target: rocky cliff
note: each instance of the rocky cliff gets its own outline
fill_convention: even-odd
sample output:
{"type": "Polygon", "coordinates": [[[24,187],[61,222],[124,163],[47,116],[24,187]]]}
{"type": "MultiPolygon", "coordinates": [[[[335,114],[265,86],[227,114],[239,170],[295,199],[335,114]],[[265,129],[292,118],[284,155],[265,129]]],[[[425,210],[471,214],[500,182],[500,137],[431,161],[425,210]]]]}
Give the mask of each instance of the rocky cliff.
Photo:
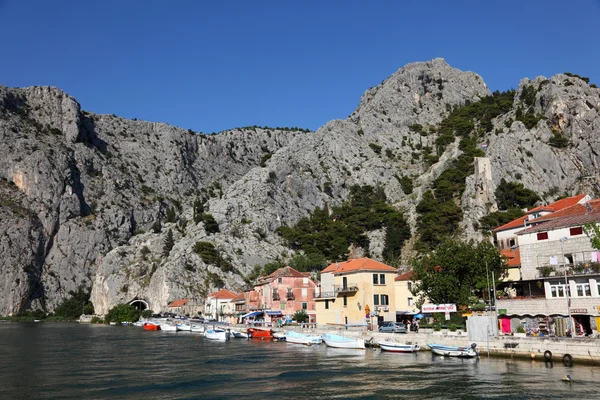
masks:
{"type": "MultiPolygon", "coordinates": [[[[168,301],[182,297],[198,298],[224,284],[235,290],[243,287],[243,277],[256,265],[290,255],[274,231],[282,224],[292,225],[317,207],[331,207],[345,201],[353,184],[382,186],[390,202],[403,209],[414,229],[416,218],[415,208],[422,194],[460,152],[458,143],[451,144],[433,161],[426,162],[415,150],[435,146],[436,135],[435,128],[454,108],[491,94],[480,76],[452,68],[441,59],[406,65],[377,86],[366,91],[355,111],[345,120],[331,121],[316,132],[252,127],[207,135],[159,123],[127,120],[111,115],[98,115],[83,111],[75,100],[56,88],[42,87],[15,89],[0,87],[0,217],[0,258],[4,277],[0,294],[0,315],[32,308],[51,310],[79,286],[92,287],[92,299],[99,314],[120,302],[144,298],[155,311],[165,307],[168,301]],[[413,193],[404,193],[400,181],[405,176],[414,182],[413,193]],[[206,242],[217,262],[208,262],[199,249],[206,242]],[[170,229],[175,243],[169,251],[164,244],[170,229]],[[161,229],[151,227],[161,220],[161,229]],[[208,213],[219,226],[214,228],[208,213]]],[[[486,145],[494,184],[502,178],[521,181],[549,201],[564,193],[593,192],[598,176],[597,163],[600,91],[578,77],[560,75],[521,81],[511,110],[493,119],[493,128],[478,139],[486,145]],[[534,126],[525,126],[516,115],[529,111],[540,118],[534,126]]],[[[477,195],[477,176],[469,176],[461,202],[464,212],[463,227],[465,237],[482,238],[473,223],[492,208],[494,200],[477,195]]],[[[371,254],[380,255],[382,234],[372,233],[371,254]]]]}

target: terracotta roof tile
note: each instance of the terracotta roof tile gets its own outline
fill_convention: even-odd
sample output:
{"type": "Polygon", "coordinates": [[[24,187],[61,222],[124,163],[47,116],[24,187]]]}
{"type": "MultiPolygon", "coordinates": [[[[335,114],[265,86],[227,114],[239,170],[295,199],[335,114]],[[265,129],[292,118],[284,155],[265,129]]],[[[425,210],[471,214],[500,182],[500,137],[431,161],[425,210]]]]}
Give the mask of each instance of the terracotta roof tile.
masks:
{"type": "Polygon", "coordinates": [[[367,258],[360,258],[344,262],[334,263],[325,268],[321,273],[341,273],[355,271],[398,271],[392,267],[377,261],[367,258]]]}
{"type": "Polygon", "coordinates": [[[311,274],[308,272],[301,272],[291,267],[287,266],[286,267],[280,268],[275,271],[271,274],[265,277],[259,277],[257,280],[257,284],[260,285],[270,282],[280,277],[287,277],[306,278],[310,278],[311,274]]]}
{"type": "Polygon", "coordinates": [[[169,304],[168,307],[180,307],[185,305],[190,300],[188,299],[178,299],[169,304]]]}
{"type": "Polygon", "coordinates": [[[504,249],[500,251],[501,255],[507,258],[507,263],[508,267],[517,267],[521,265],[520,253],[520,249],[516,248],[515,250],[509,249],[504,249]]]}
{"type": "Polygon", "coordinates": [[[217,292],[213,292],[207,296],[213,298],[226,299],[233,299],[237,297],[237,293],[232,292],[226,289],[222,289],[217,292]]]}
{"type": "Polygon", "coordinates": [[[561,228],[581,226],[586,223],[595,222],[600,222],[600,199],[597,199],[589,201],[590,210],[589,211],[585,204],[576,204],[572,206],[556,212],[539,219],[536,224],[526,229],[516,232],[517,235],[548,231],[561,228]]]}
{"type": "Polygon", "coordinates": [[[547,211],[551,213],[551,214],[534,219],[528,220],[530,224],[548,217],[558,211],[577,204],[587,196],[586,194],[582,194],[559,200],[548,205],[535,207],[527,211],[525,215],[508,223],[498,227],[493,230],[495,232],[503,231],[520,227],[526,227],[525,222],[529,217],[529,214],[536,212],[547,211]]]}
{"type": "Polygon", "coordinates": [[[397,281],[407,281],[411,279],[412,277],[412,271],[407,271],[409,272],[406,272],[397,276],[394,280],[397,281]]]}

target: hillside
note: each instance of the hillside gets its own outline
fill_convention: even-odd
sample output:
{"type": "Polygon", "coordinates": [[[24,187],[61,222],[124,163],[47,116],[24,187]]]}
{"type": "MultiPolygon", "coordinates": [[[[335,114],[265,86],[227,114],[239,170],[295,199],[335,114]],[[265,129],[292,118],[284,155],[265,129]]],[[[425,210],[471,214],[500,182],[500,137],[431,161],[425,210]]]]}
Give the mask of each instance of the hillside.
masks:
{"type": "MultiPolygon", "coordinates": [[[[494,186],[502,179],[521,182],[548,202],[563,194],[593,193],[599,176],[597,167],[600,91],[578,76],[562,75],[522,80],[508,105],[501,106],[492,117],[487,117],[489,90],[479,75],[451,68],[443,59],[406,65],[376,87],[367,90],[348,119],[331,121],[314,133],[301,130],[251,127],[207,135],[164,124],[130,120],[82,111],[76,101],[56,88],[42,87],[15,89],[0,87],[0,252],[4,279],[0,285],[0,315],[41,308],[50,311],[78,287],[89,287],[96,312],[103,313],[117,303],[143,297],[156,311],[175,298],[202,296],[220,285],[239,290],[256,265],[290,258],[293,253],[275,231],[283,225],[292,226],[318,208],[329,210],[348,199],[353,185],[381,187],[388,202],[404,213],[414,234],[418,234],[423,220],[417,211],[424,195],[432,189],[440,202],[441,176],[467,153],[477,156],[481,144],[486,142],[494,186]],[[478,115],[464,130],[472,142],[466,146],[455,126],[444,136],[448,122],[467,117],[458,115],[466,104],[478,115]],[[170,229],[174,245],[165,251],[165,240],[170,229]]],[[[477,193],[476,177],[469,167],[448,200],[461,214],[453,234],[481,240],[483,234],[476,229],[479,218],[495,208],[492,187],[487,188],[488,200],[477,193]]],[[[369,233],[369,254],[381,257],[384,233],[381,229],[369,233]]],[[[409,258],[417,240],[413,237],[404,248],[402,260],[409,258]]]]}

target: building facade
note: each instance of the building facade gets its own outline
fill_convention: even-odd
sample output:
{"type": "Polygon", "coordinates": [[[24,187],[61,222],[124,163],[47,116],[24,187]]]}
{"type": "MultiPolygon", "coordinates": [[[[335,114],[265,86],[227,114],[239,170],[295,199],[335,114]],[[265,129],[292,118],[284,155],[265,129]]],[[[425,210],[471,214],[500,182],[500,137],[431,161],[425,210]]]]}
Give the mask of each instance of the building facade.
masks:
{"type": "Polygon", "coordinates": [[[378,323],[384,321],[396,321],[396,305],[394,279],[397,273],[396,269],[382,263],[366,258],[360,258],[344,262],[331,264],[321,272],[321,285],[320,292],[316,299],[316,305],[317,317],[320,325],[371,326],[375,329],[378,323]]]}
{"type": "Polygon", "coordinates": [[[205,318],[222,322],[233,323],[237,322],[236,319],[235,303],[232,301],[239,295],[226,289],[222,289],[217,292],[214,292],[208,295],[205,304],[204,314],[205,318]]]}

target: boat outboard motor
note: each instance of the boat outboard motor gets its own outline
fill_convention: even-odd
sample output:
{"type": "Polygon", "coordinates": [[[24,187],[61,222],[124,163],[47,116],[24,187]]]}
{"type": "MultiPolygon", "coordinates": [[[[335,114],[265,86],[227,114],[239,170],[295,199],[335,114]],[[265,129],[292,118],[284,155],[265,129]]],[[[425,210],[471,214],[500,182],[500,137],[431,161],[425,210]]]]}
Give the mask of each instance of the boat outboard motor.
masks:
{"type": "Polygon", "coordinates": [[[473,349],[476,349],[477,345],[476,343],[472,343],[470,347],[473,349]]]}

